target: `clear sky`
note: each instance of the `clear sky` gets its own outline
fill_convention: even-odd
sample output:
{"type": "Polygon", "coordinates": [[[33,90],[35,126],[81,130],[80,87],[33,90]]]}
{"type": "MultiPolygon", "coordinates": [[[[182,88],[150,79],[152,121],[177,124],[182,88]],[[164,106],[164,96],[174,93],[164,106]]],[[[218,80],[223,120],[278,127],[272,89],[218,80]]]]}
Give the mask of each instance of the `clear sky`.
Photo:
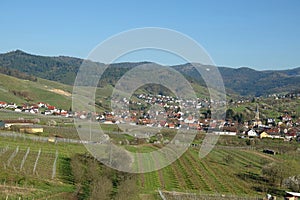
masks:
{"type": "MultiPolygon", "coordinates": [[[[300,0],[210,0],[206,1],[194,0],[180,1],[154,0],[148,1],[144,0],[113,1],[109,0],[101,1],[59,1],[55,0],[47,1],[22,1],[0,0],[0,52],[3,53],[18,49],[34,54],[55,56],[64,55],[85,58],[94,47],[107,38],[120,32],[135,28],[148,27],[159,27],[173,29],[188,35],[204,47],[217,65],[236,67],[246,66],[261,70],[266,69],[286,69],[300,66],[300,0]]],[[[145,54],[133,55],[122,60],[140,61],[144,60],[157,61],[164,64],[175,64],[177,62],[167,57],[158,59],[145,54]]]]}

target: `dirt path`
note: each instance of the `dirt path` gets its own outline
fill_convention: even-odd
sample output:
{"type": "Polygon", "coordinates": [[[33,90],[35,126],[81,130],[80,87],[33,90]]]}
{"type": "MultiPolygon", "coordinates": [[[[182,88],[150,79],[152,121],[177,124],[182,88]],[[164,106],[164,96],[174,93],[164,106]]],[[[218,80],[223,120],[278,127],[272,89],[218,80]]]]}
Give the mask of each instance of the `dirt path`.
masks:
{"type": "Polygon", "coordinates": [[[16,186],[6,185],[0,185],[0,192],[5,194],[6,195],[15,195],[13,194],[22,195],[26,195],[32,193],[33,191],[37,191],[37,189],[33,188],[20,187],[16,186]]]}
{"type": "Polygon", "coordinates": [[[50,89],[48,90],[57,94],[63,95],[69,97],[71,96],[71,93],[64,91],[60,89],[50,89]]]}
{"type": "Polygon", "coordinates": [[[243,150],[243,151],[252,153],[253,154],[257,155],[263,158],[265,158],[272,161],[276,161],[276,159],[270,156],[260,152],[255,151],[243,150]]]}

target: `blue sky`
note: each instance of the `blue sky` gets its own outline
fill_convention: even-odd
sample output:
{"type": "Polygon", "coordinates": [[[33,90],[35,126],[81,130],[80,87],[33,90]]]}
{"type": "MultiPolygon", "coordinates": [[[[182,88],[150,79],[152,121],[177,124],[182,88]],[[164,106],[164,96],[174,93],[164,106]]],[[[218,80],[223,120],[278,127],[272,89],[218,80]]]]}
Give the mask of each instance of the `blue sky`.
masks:
{"type": "MultiPolygon", "coordinates": [[[[188,35],[204,47],[217,65],[236,67],[245,66],[261,70],[268,69],[286,69],[300,66],[300,0],[293,0],[250,0],[172,1],[133,1],[58,1],[54,0],[45,2],[41,1],[19,1],[1,0],[0,5],[0,53],[18,49],[34,54],[55,56],[64,55],[85,58],[94,47],[109,37],[123,31],[135,28],[148,27],[159,27],[173,29],[188,35]]],[[[146,52],[133,54],[119,60],[139,61],[146,60],[154,61],[164,64],[175,64],[179,61],[168,55],[146,52]]]]}

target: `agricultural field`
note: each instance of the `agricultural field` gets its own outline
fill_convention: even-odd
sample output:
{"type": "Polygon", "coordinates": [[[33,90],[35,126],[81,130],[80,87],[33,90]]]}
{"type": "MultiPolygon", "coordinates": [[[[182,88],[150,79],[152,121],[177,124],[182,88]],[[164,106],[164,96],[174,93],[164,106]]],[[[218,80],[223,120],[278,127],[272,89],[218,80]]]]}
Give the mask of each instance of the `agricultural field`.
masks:
{"type": "Polygon", "coordinates": [[[62,175],[62,170],[66,163],[64,159],[71,157],[75,152],[82,153],[86,151],[82,146],[69,144],[68,146],[61,144],[54,144],[14,138],[1,138],[0,145],[0,164],[1,168],[0,177],[0,199],[19,199],[17,198],[26,199],[59,199],[66,194],[74,191],[74,186],[66,181],[61,181],[65,179],[62,175]]]}
{"type": "Polygon", "coordinates": [[[261,196],[261,192],[256,189],[262,187],[263,183],[249,178],[251,176],[260,176],[260,171],[263,165],[272,161],[275,159],[250,150],[218,149],[216,149],[209,154],[205,159],[199,160],[198,151],[194,149],[189,149],[183,156],[172,164],[158,171],[142,174],[139,175],[139,186],[146,192],[156,191],[158,187],[163,190],[170,191],[185,192],[211,194],[235,195],[240,196],[261,196]],[[234,161],[228,164],[223,158],[229,155],[234,155],[234,161]]]}
{"type": "MultiPolygon", "coordinates": [[[[248,146],[243,139],[233,137],[229,139],[221,137],[218,144],[209,155],[202,159],[198,155],[199,147],[191,147],[177,160],[170,165],[157,171],[138,174],[131,174],[117,171],[105,166],[92,157],[82,145],[65,143],[53,143],[33,141],[26,138],[13,138],[1,137],[0,144],[0,199],[47,199],[147,199],[151,200],[160,199],[158,189],[170,199],[260,199],[267,193],[272,193],[281,196],[287,188],[272,185],[262,172],[264,168],[272,163],[293,162],[297,165],[300,161],[300,152],[294,150],[299,148],[299,144],[292,144],[290,149],[277,155],[270,155],[262,153],[261,146],[278,147],[288,144],[275,140],[266,140],[259,143],[255,146],[248,146]]],[[[139,145],[120,145],[129,151],[143,153],[154,151],[163,146],[148,144],[141,144],[139,145]]],[[[156,161],[149,159],[143,166],[152,166],[156,161]]],[[[202,136],[198,136],[199,141],[194,142],[200,145],[202,136]]],[[[112,140],[118,140],[117,133],[112,140]]],[[[140,167],[137,162],[135,167],[140,167]]],[[[126,134],[125,138],[130,139],[126,134]]],[[[299,169],[296,173],[300,173],[299,169]]]]}

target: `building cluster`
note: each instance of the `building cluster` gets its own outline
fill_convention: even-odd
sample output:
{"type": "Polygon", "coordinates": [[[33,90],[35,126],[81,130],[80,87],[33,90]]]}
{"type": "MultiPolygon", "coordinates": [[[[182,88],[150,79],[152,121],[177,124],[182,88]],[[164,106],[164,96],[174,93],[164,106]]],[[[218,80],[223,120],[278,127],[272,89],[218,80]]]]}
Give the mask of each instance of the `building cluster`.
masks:
{"type": "Polygon", "coordinates": [[[16,103],[9,103],[1,101],[0,102],[0,109],[7,109],[12,110],[16,112],[21,112],[35,114],[54,115],[60,115],[66,117],[71,117],[72,115],[73,114],[69,111],[64,110],[43,102],[39,102],[35,104],[31,104],[25,103],[21,105],[17,105],[16,103]]]}
{"type": "Polygon", "coordinates": [[[173,129],[190,129],[208,131],[220,135],[240,135],[244,137],[273,138],[278,138],[290,140],[300,135],[300,119],[294,119],[286,112],[277,120],[270,118],[261,120],[258,105],[255,114],[254,120],[243,123],[227,119],[218,120],[211,118],[210,108],[216,105],[225,104],[225,102],[215,102],[211,100],[198,98],[193,100],[187,100],[176,98],[171,96],[163,95],[139,94],[130,99],[125,98],[120,98],[113,103],[117,108],[113,108],[113,112],[93,113],[81,111],[68,111],[57,108],[46,103],[40,102],[32,105],[24,104],[20,106],[13,103],[0,102],[0,108],[4,108],[12,110],[16,112],[25,112],[34,114],[55,115],[83,119],[96,120],[101,123],[110,124],[119,124],[124,123],[134,125],[142,125],[150,127],[163,127],[173,129]],[[199,109],[207,110],[207,112],[199,113],[199,109]]]}
{"type": "Polygon", "coordinates": [[[282,115],[276,120],[272,118],[261,119],[259,111],[258,106],[255,112],[255,116],[253,120],[240,124],[228,122],[224,128],[226,131],[227,127],[228,127],[238,134],[252,138],[256,137],[262,139],[262,138],[283,139],[288,140],[295,139],[299,139],[300,133],[300,119],[294,119],[286,112],[282,113],[282,115]]]}
{"type": "Polygon", "coordinates": [[[129,99],[125,98],[121,98],[113,104],[117,106],[112,113],[107,113],[105,115],[101,115],[98,119],[101,121],[106,122],[109,120],[114,120],[109,123],[128,123],[138,125],[145,125],[151,127],[165,127],[174,129],[178,129],[182,128],[189,129],[191,128],[200,130],[202,125],[209,123],[207,120],[200,121],[199,119],[208,118],[208,116],[204,114],[199,113],[199,109],[209,109],[216,104],[225,104],[225,102],[216,102],[205,99],[198,98],[193,100],[176,98],[175,97],[162,95],[141,94],[135,96],[134,100],[129,99]],[[107,114],[109,116],[107,121],[107,114]]]}

